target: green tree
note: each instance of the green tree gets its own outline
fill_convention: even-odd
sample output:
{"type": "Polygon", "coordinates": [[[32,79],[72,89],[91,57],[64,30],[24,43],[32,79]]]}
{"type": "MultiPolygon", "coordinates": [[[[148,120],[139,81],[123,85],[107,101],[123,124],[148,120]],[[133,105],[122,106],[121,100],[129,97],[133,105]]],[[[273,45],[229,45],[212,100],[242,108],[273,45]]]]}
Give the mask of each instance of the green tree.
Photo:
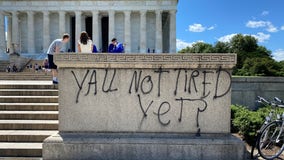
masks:
{"type": "Polygon", "coordinates": [[[186,48],[181,50],[181,51],[178,52],[181,53],[213,53],[214,51],[214,49],[212,45],[207,43],[202,42],[199,42],[195,43],[191,46],[193,47],[186,47],[186,48]]]}

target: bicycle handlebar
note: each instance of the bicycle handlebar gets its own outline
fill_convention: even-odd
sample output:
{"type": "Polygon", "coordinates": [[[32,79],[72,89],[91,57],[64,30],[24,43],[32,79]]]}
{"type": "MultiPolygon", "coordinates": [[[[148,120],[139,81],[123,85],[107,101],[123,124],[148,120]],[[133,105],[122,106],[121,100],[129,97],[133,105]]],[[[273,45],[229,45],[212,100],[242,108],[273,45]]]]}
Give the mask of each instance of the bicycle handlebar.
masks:
{"type": "Polygon", "coordinates": [[[262,102],[266,103],[267,104],[271,104],[269,101],[264,98],[260,96],[258,96],[258,99],[262,102]]]}
{"type": "Polygon", "coordinates": [[[258,102],[268,104],[266,105],[270,105],[281,108],[284,108],[284,104],[283,101],[276,97],[273,99],[276,101],[282,104],[277,104],[273,102],[270,102],[264,98],[260,96],[258,96],[258,102]]]}
{"type": "Polygon", "coordinates": [[[284,104],[283,100],[279,99],[278,97],[274,97],[274,100],[282,104],[284,104]]]}

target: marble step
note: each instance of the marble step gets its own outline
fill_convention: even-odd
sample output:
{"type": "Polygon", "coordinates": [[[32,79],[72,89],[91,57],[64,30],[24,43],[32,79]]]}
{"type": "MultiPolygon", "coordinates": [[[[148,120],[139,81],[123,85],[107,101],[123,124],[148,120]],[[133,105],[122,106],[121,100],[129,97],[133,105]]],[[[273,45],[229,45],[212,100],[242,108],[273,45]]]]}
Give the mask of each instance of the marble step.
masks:
{"type": "Polygon", "coordinates": [[[16,157],[20,156],[21,157],[41,157],[42,155],[42,143],[0,143],[0,157],[16,157]]]}
{"type": "Polygon", "coordinates": [[[58,96],[0,96],[0,103],[57,103],[58,101],[58,96]]]}
{"type": "Polygon", "coordinates": [[[58,109],[58,103],[0,103],[0,110],[7,111],[57,111],[58,109]]]}
{"type": "Polygon", "coordinates": [[[58,96],[58,90],[56,89],[0,89],[0,95],[3,96],[58,96]]]}
{"type": "Polygon", "coordinates": [[[0,120],[18,120],[22,119],[23,120],[58,120],[58,111],[0,111],[0,120]]]}
{"type": "Polygon", "coordinates": [[[58,130],[58,120],[0,120],[0,130],[58,130]]]}
{"type": "Polygon", "coordinates": [[[55,130],[0,130],[0,143],[7,142],[39,142],[41,143],[46,138],[59,132],[55,130]]]}

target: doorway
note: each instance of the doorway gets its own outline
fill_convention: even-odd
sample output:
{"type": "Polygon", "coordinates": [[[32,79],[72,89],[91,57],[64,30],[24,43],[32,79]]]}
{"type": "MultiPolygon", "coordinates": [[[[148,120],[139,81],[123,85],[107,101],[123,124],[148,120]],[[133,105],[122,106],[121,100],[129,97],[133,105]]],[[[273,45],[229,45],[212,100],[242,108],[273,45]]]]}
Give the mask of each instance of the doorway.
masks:
{"type": "Polygon", "coordinates": [[[102,17],[101,20],[101,29],[102,41],[101,39],[102,45],[102,52],[108,52],[108,48],[109,38],[108,40],[109,32],[108,34],[109,26],[109,17],[102,17]]]}

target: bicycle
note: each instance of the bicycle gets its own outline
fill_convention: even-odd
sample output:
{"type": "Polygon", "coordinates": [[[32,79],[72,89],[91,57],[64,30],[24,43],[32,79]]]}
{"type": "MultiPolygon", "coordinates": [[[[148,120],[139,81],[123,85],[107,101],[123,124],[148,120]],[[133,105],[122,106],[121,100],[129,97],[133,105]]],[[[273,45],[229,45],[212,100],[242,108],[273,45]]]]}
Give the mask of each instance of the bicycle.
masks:
{"type": "MultiPolygon", "coordinates": [[[[273,159],[278,158],[281,153],[283,152],[284,148],[284,131],[283,133],[284,127],[284,114],[283,112],[281,117],[278,113],[277,115],[277,119],[276,119],[268,124],[259,132],[259,136],[256,143],[257,145],[258,151],[261,157],[265,159],[273,159]]],[[[276,97],[274,98],[275,102],[270,102],[270,105],[275,107],[284,108],[284,106],[283,101],[276,97]]]]}
{"type": "MultiPolygon", "coordinates": [[[[267,116],[266,115],[265,120],[264,122],[260,128],[256,133],[255,138],[255,143],[252,145],[251,150],[251,159],[254,159],[258,157],[260,152],[255,152],[255,148],[257,148],[260,137],[262,132],[267,125],[273,121],[277,119],[279,119],[279,115],[277,115],[277,109],[276,105],[271,105],[273,104],[264,98],[259,96],[256,98],[258,98],[256,102],[265,105],[266,107],[268,106],[272,106],[271,110],[267,116]]],[[[279,98],[275,97],[274,99],[275,99],[282,101],[279,98]]],[[[258,151],[258,149],[256,150],[258,151]]]]}

